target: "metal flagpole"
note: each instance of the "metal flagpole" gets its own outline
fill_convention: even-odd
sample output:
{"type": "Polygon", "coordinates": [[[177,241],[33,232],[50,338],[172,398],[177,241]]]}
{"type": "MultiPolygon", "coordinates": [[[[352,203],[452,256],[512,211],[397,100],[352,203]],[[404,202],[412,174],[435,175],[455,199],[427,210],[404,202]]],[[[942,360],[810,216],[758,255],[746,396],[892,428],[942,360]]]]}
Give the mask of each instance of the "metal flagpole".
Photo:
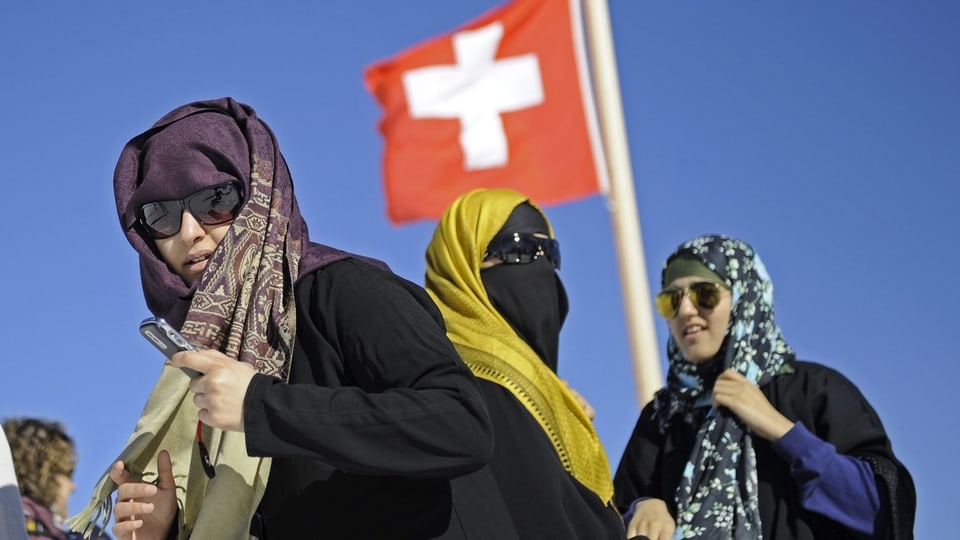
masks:
{"type": "Polygon", "coordinates": [[[610,181],[607,203],[612,219],[614,238],[617,251],[637,398],[641,408],[650,400],[663,383],[656,333],[654,327],[652,305],[637,209],[628,144],[624,122],[607,0],[584,0],[589,49],[605,155],[609,171],[610,181]]]}

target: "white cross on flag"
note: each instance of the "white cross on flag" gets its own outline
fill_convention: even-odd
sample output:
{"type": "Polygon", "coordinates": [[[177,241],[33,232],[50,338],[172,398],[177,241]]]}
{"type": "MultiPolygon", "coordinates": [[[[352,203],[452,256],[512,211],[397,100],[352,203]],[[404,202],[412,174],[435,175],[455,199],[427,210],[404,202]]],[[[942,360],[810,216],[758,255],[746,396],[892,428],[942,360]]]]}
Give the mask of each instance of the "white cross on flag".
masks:
{"type": "Polygon", "coordinates": [[[455,198],[471,189],[506,187],[522,192],[542,206],[595,194],[607,183],[583,44],[579,0],[515,0],[448,34],[428,41],[366,70],[366,86],[385,110],[379,127],[385,138],[384,171],[389,218],[395,223],[438,217],[455,198]]]}

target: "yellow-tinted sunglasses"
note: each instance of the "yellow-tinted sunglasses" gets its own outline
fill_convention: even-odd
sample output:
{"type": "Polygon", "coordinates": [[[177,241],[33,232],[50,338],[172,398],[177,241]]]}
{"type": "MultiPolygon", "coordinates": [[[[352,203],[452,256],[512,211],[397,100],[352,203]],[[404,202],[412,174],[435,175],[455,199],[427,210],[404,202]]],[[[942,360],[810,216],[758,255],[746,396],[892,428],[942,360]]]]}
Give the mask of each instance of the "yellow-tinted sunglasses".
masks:
{"type": "Polygon", "coordinates": [[[710,281],[705,281],[692,284],[687,288],[674,288],[666,289],[657,294],[655,298],[656,309],[661,316],[667,319],[673,318],[677,313],[685,295],[689,296],[694,304],[705,309],[713,309],[718,305],[721,299],[722,288],[720,284],[710,281]]]}

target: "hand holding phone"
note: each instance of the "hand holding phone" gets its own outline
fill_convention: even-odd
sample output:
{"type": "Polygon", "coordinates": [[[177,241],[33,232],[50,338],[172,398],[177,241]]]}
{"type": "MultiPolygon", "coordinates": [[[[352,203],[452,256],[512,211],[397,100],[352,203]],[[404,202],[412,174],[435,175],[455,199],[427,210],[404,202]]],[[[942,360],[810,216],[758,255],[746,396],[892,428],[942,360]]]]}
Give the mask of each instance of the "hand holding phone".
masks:
{"type": "MultiPolygon", "coordinates": [[[[163,319],[158,317],[152,317],[141,322],[140,327],[140,333],[169,359],[176,353],[182,351],[194,351],[198,349],[184,338],[179,332],[163,319]]],[[[202,375],[202,374],[194,370],[187,368],[181,368],[183,372],[192,378],[202,375]]]]}
{"type": "MultiPolygon", "coordinates": [[[[194,351],[198,349],[188,341],[174,328],[162,318],[152,317],[140,322],[140,333],[170,360],[175,353],[182,351],[194,351]]],[[[208,478],[214,478],[216,474],[214,466],[211,461],[209,453],[201,435],[201,424],[198,420],[196,435],[196,440],[202,467],[208,478]]],[[[203,374],[188,368],[179,368],[192,379],[203,374]]]]}

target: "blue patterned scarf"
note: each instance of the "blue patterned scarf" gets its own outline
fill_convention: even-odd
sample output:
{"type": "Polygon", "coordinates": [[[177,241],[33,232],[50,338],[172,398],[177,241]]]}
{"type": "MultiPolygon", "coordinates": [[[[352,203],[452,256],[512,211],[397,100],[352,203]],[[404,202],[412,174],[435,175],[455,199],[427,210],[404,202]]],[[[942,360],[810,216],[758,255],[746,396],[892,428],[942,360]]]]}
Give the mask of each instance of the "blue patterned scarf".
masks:
{"type": "Polygon", "coordinates": [[[686,361],[672,336],[668,342],[669,369],[667,384],[654,398],[655,417],[662,433],[676,420],[698,428],[697,439],[675,495],[678,511],[675,538],[711,538],[715,539],[762,538],[757,491],[756,461],[750,433],[738,419],[727,411],[710,410],[701,422],[703,407],[712,404],[712,389],[717,376],[727,368],[732,368],[760,386],[766,384],[794,360],[794,352],[787,344],[774,320],[773,285],[757,253],[746,242],[719,235],[708,235],[695,238],[681,245],[667,260],[663,269],[678,256],[694,257],[722,278],[733,294],[731,319],[724,342],[714,359],[698,364],[686,361]]]}

